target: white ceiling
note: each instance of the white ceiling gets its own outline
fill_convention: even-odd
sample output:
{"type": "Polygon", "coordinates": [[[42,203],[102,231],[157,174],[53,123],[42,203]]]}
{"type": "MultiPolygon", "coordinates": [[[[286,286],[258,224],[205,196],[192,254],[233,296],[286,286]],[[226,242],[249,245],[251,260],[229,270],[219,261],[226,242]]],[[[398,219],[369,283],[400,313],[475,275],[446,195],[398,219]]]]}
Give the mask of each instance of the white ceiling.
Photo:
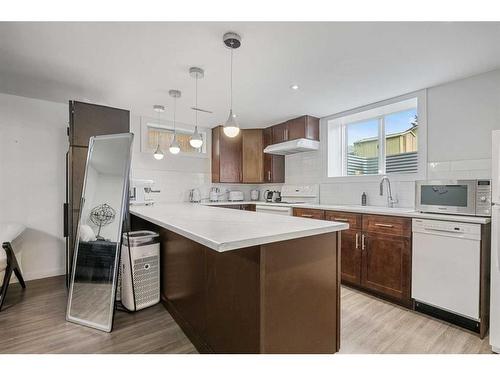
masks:
{"type": "Polygon", "coordinates": [[[0,23],[0,91],[13,94],[61,102],[75,99],[125,108],[142,115],[153,115],[152,104],[167,104],[167,118],[171,116],[172,101],[168,94],[169,89],[180,89],[184,95],[178,102],[178,120],[187,123],[194,122],[194,112],[188,108],[194,104],[194,82],[188,73],[189,66],[199,66],[206,70],[206,75],[199,85],[199,106],[214,111],[213,115],[200,114],[200,123],[210,127],[226,121],[229,104],[229,50],[222,45],[222,35],[227,31],[237,31],[242,37],[242,46],[234,54],[234,108],[242,127],[263,127],[303,114],[323,116],[500,67],[500,23],[355,23],[351,22],[313,23],[199,23],[0,23]],[[301,86],[297,93],[288,88],[293,82],[301,86]]]}

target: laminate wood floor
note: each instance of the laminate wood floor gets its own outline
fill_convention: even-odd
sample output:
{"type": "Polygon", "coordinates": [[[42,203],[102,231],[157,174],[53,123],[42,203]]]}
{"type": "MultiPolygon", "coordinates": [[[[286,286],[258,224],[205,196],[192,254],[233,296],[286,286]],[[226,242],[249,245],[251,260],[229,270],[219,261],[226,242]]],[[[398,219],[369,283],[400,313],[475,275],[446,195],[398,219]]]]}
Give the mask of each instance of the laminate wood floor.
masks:
{"type": "Polygon", "coordinates": [[[0,312],[0,353],[196,353],[196,350],[164,307],[160,304],[135,313],[117,311],[115,315],[114,328],[111,334],[65,322],[66,300],[67,295],[63,276],[28,282],[24,294],[18,284],[10,285],[5,304],[8,306],[0,312]]]}
{"type": "Polygon", "coordinates": [[[447,323],[384,301],[358,291],[342,286],[341,303],[342,308],[341,345],[340,353],[349,354],[385,353],[400,354],[458,354],[491,353],[488,336],[482,341],[478,336],[447,323]]]}
{"type": "MultiPolygon", "coordinates": [[[[28,282],[27,288],[24,294],[18,284],[10,285],[5,308],[0,313],[0,353],[197,353],[194,347],[162,305],[158,305],[132,314],[118,311],[115,316],[114,330],[110,334],[79,326],[65,321],[66,293],[63,276],[28,282]]],[[[341,301],[342,308],[341,347],[340,353],[348,354],[353,353],[491,353],[487,338],[483,340],[473,334],[443,322],[389,303],[343,286],[341,301]]]]}

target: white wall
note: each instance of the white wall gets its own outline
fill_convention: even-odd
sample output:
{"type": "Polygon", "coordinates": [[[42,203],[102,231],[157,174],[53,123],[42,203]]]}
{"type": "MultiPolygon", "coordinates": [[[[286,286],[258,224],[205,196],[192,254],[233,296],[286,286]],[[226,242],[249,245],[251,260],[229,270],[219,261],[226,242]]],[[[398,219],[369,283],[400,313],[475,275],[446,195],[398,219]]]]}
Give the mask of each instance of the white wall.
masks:
{"type": "MultiPolygon", "coordinates": [[[[464,178],[490,178],[491,130],[500,128],[500,70],[493,71],[427,89],[427,179],[464,178]]],[[[320,198],[322,203],[331,204],[360,204],[361,194],[366,191],[369,205],[385,205],[387,197],[379,195],[379,183],[356,180],[331,183],[325,183],[325,168],[321,152],[309,152],[287,156],[285,178],[286,184],[320,184],[320,198]]],[[[402,207],[414,207],[414,181],[394,181],[393,192],[402,207]]],[[[321,148],[325,148],[326,138],[322,132],[321,148]]]]}
{"type": "Polygon", "coordinates": [[[33,279],[65,273],[65,241],[63,237],[63,204],[65,200],[65,155],[68,147],[66,131],[68,116],[67,105],[15,96],[0,94],[0,221],[15,221],[25,224],[28,228],[19,246],[23,251],[22,261],[25,279],[33,279]]]}
{"type": "Polygon", "coordinates": [[[428,178],[489,178],[491,165],[491,131],[500,128],[500,69],[428,89],[428,160],[429,164],[428,173],[428,178]]]}

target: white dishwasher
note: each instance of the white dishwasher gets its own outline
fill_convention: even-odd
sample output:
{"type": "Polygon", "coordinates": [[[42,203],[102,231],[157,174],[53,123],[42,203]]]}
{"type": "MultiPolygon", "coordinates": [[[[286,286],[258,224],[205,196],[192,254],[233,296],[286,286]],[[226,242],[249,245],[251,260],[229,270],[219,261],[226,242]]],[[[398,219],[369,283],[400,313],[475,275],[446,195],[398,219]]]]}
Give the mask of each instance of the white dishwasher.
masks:
{"type": "Polygon", "coordinates": [[[444,310],[444,314],[453,313],[470,320],[479,321],[480,287],[480,250],[481,228],[480,224],[476,224],[420,219],[413,219],[412,284],[412,296],[416,302],[416,308],[420,302],[424,304],[424,312],[427,305],[439,309],[444,310]]]}

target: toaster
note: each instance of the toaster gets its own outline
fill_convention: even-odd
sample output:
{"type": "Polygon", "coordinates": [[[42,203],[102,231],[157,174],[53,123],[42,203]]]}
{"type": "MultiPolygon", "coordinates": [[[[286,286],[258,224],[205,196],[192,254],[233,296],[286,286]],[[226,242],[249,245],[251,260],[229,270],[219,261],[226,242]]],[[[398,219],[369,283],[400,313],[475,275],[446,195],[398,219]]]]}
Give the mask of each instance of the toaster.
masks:
{"type": "Polygon", "coordinates": [[[242,191],[229,191],[228,201],[243,201],[244,199],[244,195],[242,191]]]}

